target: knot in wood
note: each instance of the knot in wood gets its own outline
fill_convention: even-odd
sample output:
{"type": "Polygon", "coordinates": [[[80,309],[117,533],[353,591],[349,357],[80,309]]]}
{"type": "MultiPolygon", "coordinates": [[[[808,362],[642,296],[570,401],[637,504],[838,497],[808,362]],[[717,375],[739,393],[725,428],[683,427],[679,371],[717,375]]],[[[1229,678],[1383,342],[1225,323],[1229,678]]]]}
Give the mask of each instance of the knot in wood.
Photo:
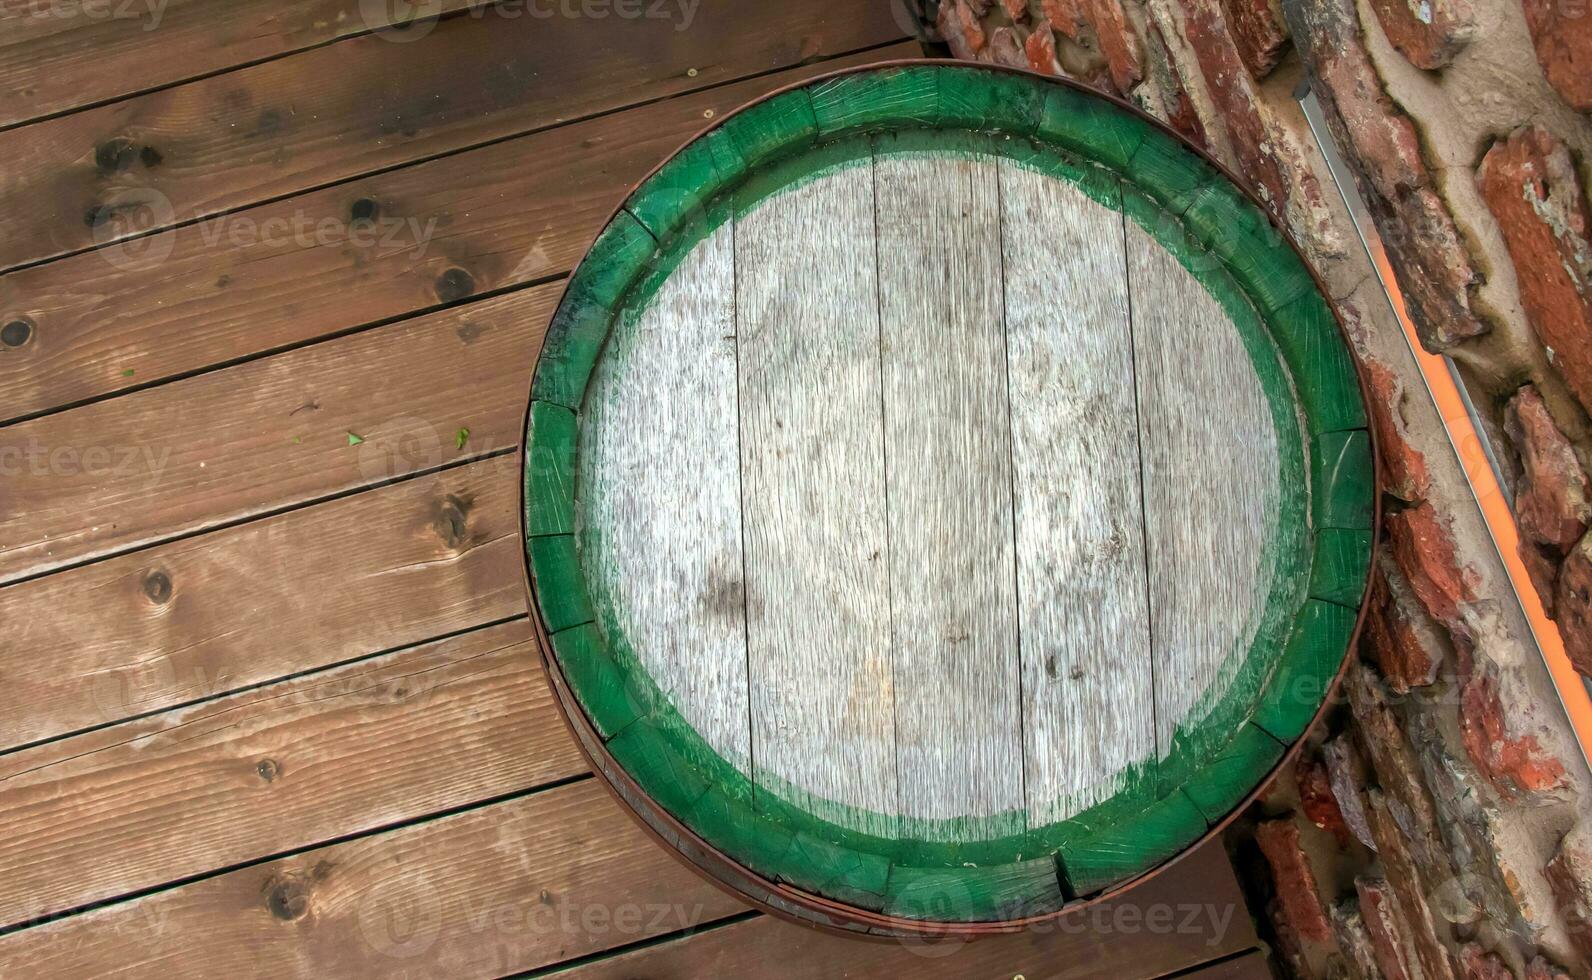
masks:
{"type": "Polygon", "coordinates": [[[34,324],[26,318],[17,318],[0,327],[0,343],[9,348],[18,348],[23,346],[31,340],[34,334],[34,324]]]}
{"type": "Polygon", "coordinates": [[[124,138],[116,138],[107,141],[96,148],[95,161],[97,169],[104,175],[128,170],[138,158],[138,148],[131,140],[124,138]]]}
{"type": "Polygon", "coordinates": [[[143,591],[150,601],[157,604],[163,604],[170,600],[173,590],[172,584],[168,574],[163,571],[156,571],[149,574],[143,582],[143,591]]]}
{"type": "Polygon", "coordinates": [[[437,297],[444,303],[453,303],[465,299],[475,291],[475,283],[472,276],[464,269],[455,267],[446,270],[437,280],[435,285],[437,297]]]}
{"type": "Polygon", "coordinates": [[[285,876],[272,880],[266,887],[265,902],[267,908],[272,916],[283,921],[294,921],[305,916],[309,912],[311,896],[311,883],[303,878],[294,876],[285,876]]]}

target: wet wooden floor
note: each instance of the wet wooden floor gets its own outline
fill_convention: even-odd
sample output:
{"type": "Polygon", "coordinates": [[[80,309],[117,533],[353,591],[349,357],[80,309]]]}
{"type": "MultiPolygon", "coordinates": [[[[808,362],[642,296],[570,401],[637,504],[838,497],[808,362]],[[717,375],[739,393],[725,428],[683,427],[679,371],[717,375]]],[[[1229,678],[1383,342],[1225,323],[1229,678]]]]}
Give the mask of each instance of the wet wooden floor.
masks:
{"type": "Polygon", "coordinates": [[[1252,928],[1220,847],[1204,849],[1092,919],[963,947],[910,947],[821,937],[754,913],[701,881],[638,831],[591,777],[557,715],[537,661],[520,579],[516,448],[534,352],[566,275],[610,210],[646,171],[711,119],[773,88],[838,66],[917,54],[887,3],[845,1],[424,4],[442,16],[388,31],[388,5],[367,0],[10,0],[0,4],[0,833],[0,976],[500,977],[572,967],[576,977],[1148,977],[1207,968],[1217,977],[1263,976],[1252,928]]]}

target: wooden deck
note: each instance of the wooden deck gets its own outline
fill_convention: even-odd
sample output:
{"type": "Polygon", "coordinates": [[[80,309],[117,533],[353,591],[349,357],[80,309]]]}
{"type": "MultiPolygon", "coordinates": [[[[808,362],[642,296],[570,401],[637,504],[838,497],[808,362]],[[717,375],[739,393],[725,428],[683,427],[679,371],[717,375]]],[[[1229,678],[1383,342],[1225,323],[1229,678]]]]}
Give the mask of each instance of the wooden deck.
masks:
{"type": "Polygon", "coordinates": [[[1266,975],[1232,872],[1219,848],[1205,848],[1113,906],[1038,932],[960,946],[874,944],[818,935],[753,913],[696,877],[625,818],[588,771],[559,719],[536,657],[521,584],[515,452],[534,353],[564,277],[629,186],[709,120],[770,89],[833,67],[916,54],[887,4],[854,0],[587,4],[609,17],[566,16],[581,5],[540,2],[484,7],[434,0],[442,19],[388,32],[369,0],[179,0],[106,4],[0,0],[0,565],[0,976],[504,976],[565,970],[573,977],[1147,977],[1199,970],[1219,979],[1266,975]]]}

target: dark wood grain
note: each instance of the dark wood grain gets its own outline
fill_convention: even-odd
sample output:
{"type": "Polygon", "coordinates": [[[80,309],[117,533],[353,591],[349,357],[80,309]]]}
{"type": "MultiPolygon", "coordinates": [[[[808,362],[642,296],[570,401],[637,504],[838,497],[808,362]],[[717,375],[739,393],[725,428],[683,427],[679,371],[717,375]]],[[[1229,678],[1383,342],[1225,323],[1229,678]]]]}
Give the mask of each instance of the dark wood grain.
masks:
{"type": "Polygon", "coordinates": [[[868,942],[822,934],[766,917],[717,928],[703,934],[592,962],[561,975],[569,980],[694,980],[701,977],[755,977],[761,980],[830,980],[835,977],[909,977],[916,980],[977,978],[1043,980],[1129,980],[1154,977],[1251,947],[1256,940],[1235,880],[1220,843],[1206,847],[1117,902],[1081,913],[1079,918],[1035,926],[1031,931],[966,943],[868,942]]]}
{"type": "MultiPolygon", "coordinates": [[[[0,462],[9,466],[7,493],[0,501],[0,583],[389,478],[392,458],[411,468],[452,462],[483,451],[515,446],[533,358],[560,286],[553,283],[0,428],[0,462]],[[473,434],[463,453],[453,443],[460,426],[473,434]],[[367,440],[355,450],[347,445],[350,431],[367,440]]],[[[61,288],[86,291],[74,351],[54,354],[41,317],[40,338],[19,353],[0,355],[0,384],[61,397],[87,382],[98,390],[198,366],[230,352],[271,347],[437,302],[434,283],[454,255],[479,277],[478,289],[497,288],[570,266],[624,190],[700,121],[701,104],[734,105],[774,82],[763,81],[708,97],[690,97],[650,107],[648,117],[616,117],[548,134],[566,153],[542,155],[548,170],[527,169],[523,152],[502,152],[496,163],[421,175],[385,200],[421,193],[446,212],[450,234],[431,259],[399,254],[373,264],[330,248],[309,247],[282,255],[208,248],[200,241],[185,266],[98,282],[63,279],[61,288]],[[142,311],[130,322],[101,319],[106,302],[142,311]],[[583,156],[599,144],[610,164],[593,170],[583,156]],[[588,189],[573,197],[560,196],[569,186],[550,172],[588,189]]],[[[100,257],[87,255],[26,273],[43,273],[100,257]]]]}
{"type": "Polygon", "coordinates": [[[531,365],[559,288],[555,285],[515,293],[1,429],[0,458],[16,461],[0,503],[0,582],[251,516],[517,445],[531,365]],[[471,430],[464,448],[456,446],[459,428],[471,430]]]}
{"type": "Polygon", "coordinates": [[[301,671],[399,647],[520,614],[525,607],[518,531],[516,458],[511,454],[192,538],[0,589],[0,620],[10,625],[10,641],[0,651],[0,749],[55,737],[209,697],[301,671]]]}
{"type": "Polygon", "coordinates": [[[18,418],[247,356],[569,270],[609,213],[647,171],[714,118],[780,85],[834,68],[913,52],[914,45],[898,45],[627,111],[270,204],[128,244],[142,250],[102,249],[0,277],[0,316],[27,315],[36,328],[26,347],[0,351],[0,420],[18,418]],[[352,215],[360,201],[375,202],[375,224],[353,225],[352,215]]]}
{"type": "Polygon", "coordinates": [[[318,45],[334,39],[389,27],[396,11],[406,20],[410,9],[443,12],[466,9],[472,0],[435,0],[413,6],[343,0],[3,0],[0,4],[0,90],[8,94],[0,103],[0,127],[107,101],[318,45]]]}
{"type": "Polygon", "coordinates": [[[499,976],[609,949],[733,914],[740,906],[701,880],[642,834],[593,780],[391,832],[317,849],[0,939],[0,963],[29,978],[139,977],[165,980],[175,976],[349,978],[374,976],[458,980],[499,976]]]}
{"type": "Polygon", "coordinates": [[[646,101],[900,39],[904,33],[885,3],[858,3],[843,11],[828,0],[790,0],[773,6],[730,0],[703,0],[688,25],[679,17],[611,18],[503,16],[450,17],[410,44],[379,34],[348,39],[315,50],[0,133],[0,269],[35,262],[169,223],[233,209],[458,149],[646,101]],[[123,166],[119,153],[101,151],[118,140],[135,147],[123,166]],[[160,201],[140,214],[135,201],[160,201]]]}
{"type": "Polygon", "coordinates": [[[1274,975],[1265,953],[1257,950],[1246,955],[1239,956],[1205,968],[1199,969],[1184,975],[1190,980],[1274,980],[1274,975]]]}
{"type": "Polygon", "coordinates": [[[545,682],[529,624],[519,621],[0,757],[0,810],[6,813],[6,833],[0,836],[0,926],[29,921],[151,886],[571,776],[584,772],[583,762],[563,727],[545,682]]]}

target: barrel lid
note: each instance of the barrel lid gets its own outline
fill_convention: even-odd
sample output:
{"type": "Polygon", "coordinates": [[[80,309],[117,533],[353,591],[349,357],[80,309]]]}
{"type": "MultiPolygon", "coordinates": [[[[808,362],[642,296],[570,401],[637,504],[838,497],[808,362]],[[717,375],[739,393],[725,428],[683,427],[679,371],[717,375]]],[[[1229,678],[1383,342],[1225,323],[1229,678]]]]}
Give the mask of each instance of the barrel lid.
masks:
{"type": "Polygon", "coordinates": [[[1357,631],[1372,554],[1377,485],[1361,386],[1331,304],[1286,234],[1209,158],[1138,111],[1065,82],[990,68],[925,61],[853,70],[777,93],[726,118],[671,157],[624,202],[571,277],[536,366],[526,432],[523,505],[528,577],[543,650],[562,703],[598,767],[644,821],[694,862],[760,904],[827,924],[872,931],[1028,921],[1121,886],[1203,839],[1261,786],[1322,706],[1357,631]]]}

